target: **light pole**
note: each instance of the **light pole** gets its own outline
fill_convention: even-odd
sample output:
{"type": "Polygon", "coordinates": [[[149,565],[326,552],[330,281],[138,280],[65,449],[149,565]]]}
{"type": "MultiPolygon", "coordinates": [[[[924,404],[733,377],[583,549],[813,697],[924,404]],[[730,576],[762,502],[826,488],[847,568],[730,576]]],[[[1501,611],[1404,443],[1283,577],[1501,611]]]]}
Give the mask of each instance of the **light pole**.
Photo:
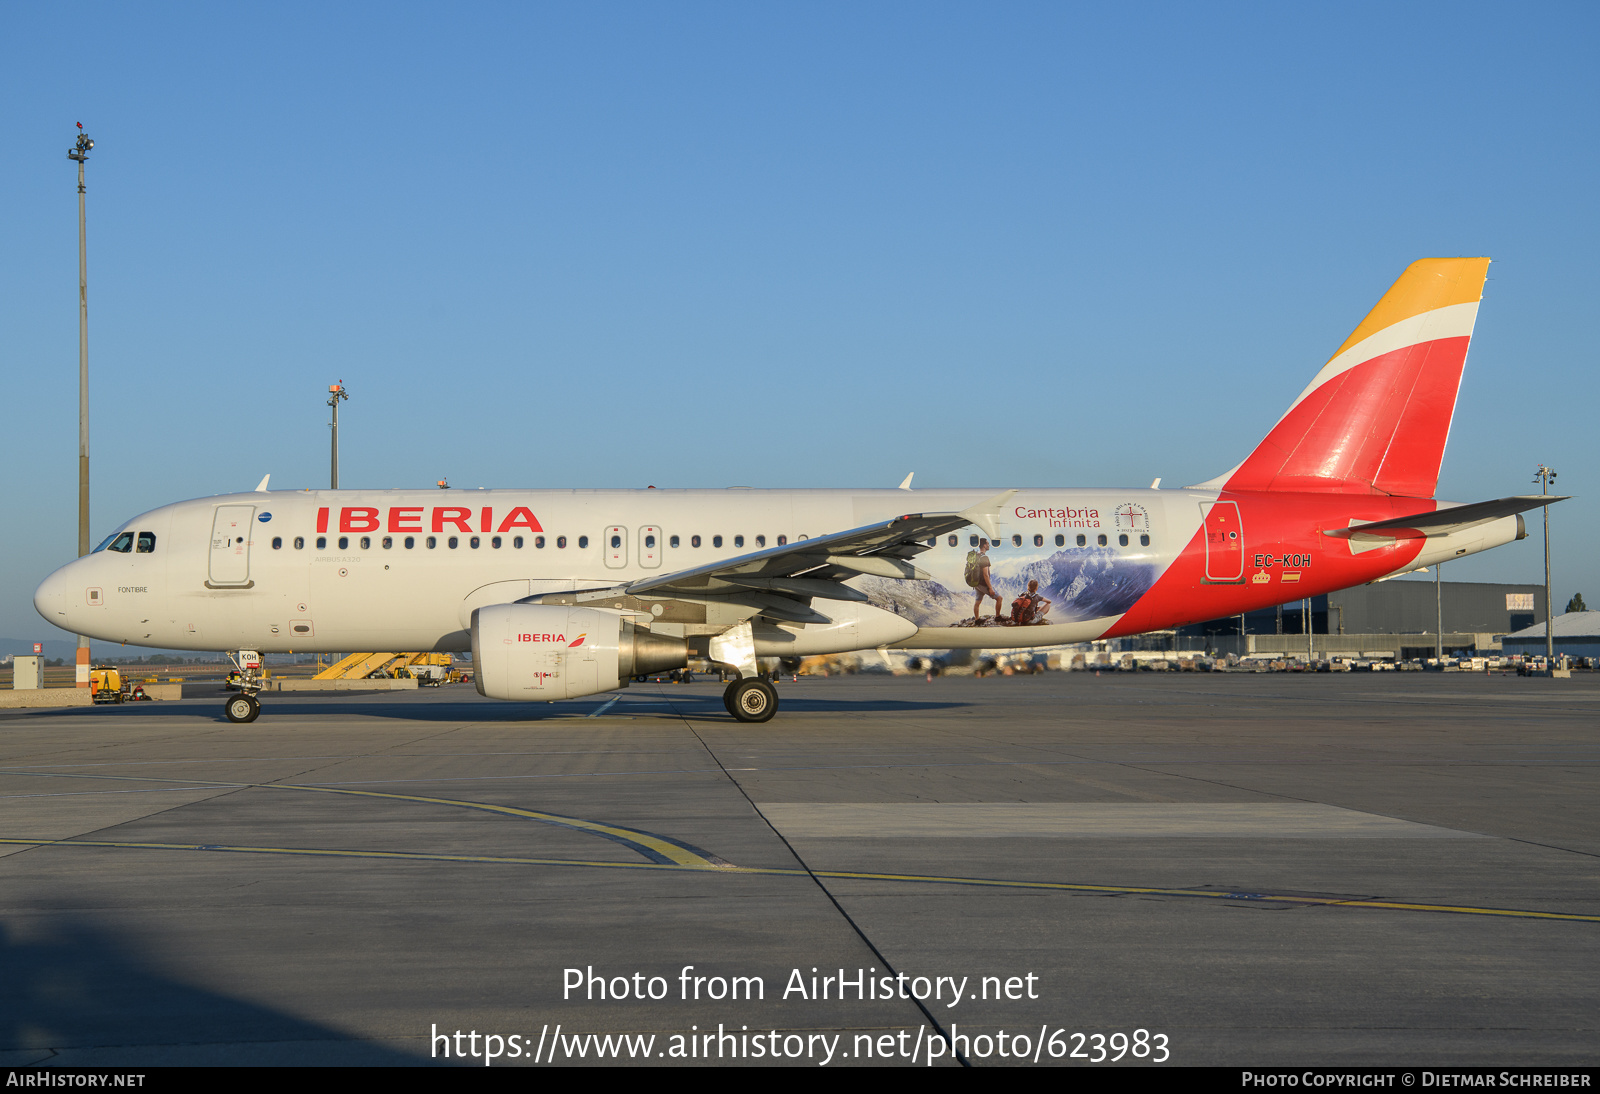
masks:
{"type": "Polygon", "coordinates": [[[1436,591],[1436,659],[1442,661],[1443,656],[1442,641],[1442,592],[1441,577],[1442,563],[1436,563],[1434,568],[1436,591]]]}
{"type": "Polygon", "coordinates": [[[348,394],[341,381],[329,387],[328,405],[332,408],[331,465],[331,489],[339,489],[338,411],[340,401],[348,400],[348,394]]]}
{"type": "MultiPolygon", "coordinates": [[[[77,162],[80,240],[79,251],[80,264],[79,427],[79,495],[78,556],[90,554],[89,499],[89,448],[87,330],[86,197],[84,164],[94,143],[83,130],[81,123],[77,123],[78,133],[74,147],[66,155],[77,162]]],[[[76,687],[89,688],[90,649],[88,637],[79,635],[76,656],[76,687]]]]}
{"type": "MultiPolygon", "coordinates": [[[[1543,508],[1545,569],[1545,592],[1547,664],[1548,668],[1554,668],[1553,638],[1553,621],[1551,595],[1551,564],[1549,526],[1549,508],[1547,503],[1543,508]]],[[[1534,481],[1541,483],[1541,495],[1548,495],[1548,486],[1555,481],[1558,472],[1540,463],[1534,481]]]]}

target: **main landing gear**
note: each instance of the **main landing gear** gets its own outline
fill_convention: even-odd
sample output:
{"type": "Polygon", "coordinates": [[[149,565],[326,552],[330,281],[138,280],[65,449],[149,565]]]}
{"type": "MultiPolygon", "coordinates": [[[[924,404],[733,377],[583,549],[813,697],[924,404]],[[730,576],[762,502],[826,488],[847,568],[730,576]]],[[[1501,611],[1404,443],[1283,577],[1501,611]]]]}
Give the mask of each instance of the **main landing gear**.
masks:
{"type": "Polygon", "coordinates": [[[224,712],[227,719],[235,724],[252,722],[260,715],[260,702],[256,697],[263,685],[261,654],[255,651],[241,650],[236,658],[230,651],[228,655],[239,670],[238,694],[229,698],[225,703],[224,712]]]}
{"type": "Polygon", "coordinates": [[[736,680],[724,691],[724,704],[730,715],[740,722],[759,723],[769,721],[778,709],[778,697],[776,691],[768,681],[759,677],[749,677],[736,680]]]}

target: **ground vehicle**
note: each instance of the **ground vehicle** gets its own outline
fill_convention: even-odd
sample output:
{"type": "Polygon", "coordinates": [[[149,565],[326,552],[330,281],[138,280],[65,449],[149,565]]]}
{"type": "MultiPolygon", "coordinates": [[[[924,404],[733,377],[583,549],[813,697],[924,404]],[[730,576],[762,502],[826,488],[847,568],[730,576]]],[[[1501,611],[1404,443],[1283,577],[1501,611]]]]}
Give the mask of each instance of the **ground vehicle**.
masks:
{"type": "Polygon", "coordinates": [[[95,703],[119,703],[125,700],[121,670],[112,666],[98,666],[90,669],[90,689],[95,703]]]}

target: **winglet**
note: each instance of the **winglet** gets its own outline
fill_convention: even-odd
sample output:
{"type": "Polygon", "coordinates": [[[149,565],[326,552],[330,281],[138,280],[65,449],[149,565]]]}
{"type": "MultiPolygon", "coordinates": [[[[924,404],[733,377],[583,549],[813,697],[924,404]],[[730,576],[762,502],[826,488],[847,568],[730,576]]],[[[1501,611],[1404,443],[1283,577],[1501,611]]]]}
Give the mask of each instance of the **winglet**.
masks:
{"type": "Polygon", "coordinates": [[[910,491],[912,489],[911,484],[914,475],[914,471],[907,475],[898,488],[899,489],[910,491]]]}
{"type": "Polygon", "coordinates": [[[1004,506],[1018,493],[1018,489],[1011,489],[961,511],[958,515],[965,518],[985,532],[992,541],[999,538],[996,522],[1004,506]]]}
{"type": "Polygon", "coordinates": [[[267,488],[270,477],[270,473],[265,475],[261,481],[255,489],[255,492],[268,492],[267,488]]]}

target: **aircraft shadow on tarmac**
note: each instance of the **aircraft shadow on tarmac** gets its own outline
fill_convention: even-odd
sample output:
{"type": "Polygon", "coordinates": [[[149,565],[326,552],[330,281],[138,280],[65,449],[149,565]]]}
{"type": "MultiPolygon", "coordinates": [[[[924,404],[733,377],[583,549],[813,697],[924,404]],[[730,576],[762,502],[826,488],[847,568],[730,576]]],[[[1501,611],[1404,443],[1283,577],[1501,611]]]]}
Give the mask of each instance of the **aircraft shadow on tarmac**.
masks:
{"type": "MultiPolygon", "coordinates": [[[[277,716],[303,716],[324,717],[347,715],[431,722],[521,722],[584,718],[604,705],[591,699],[551,703],[467,702],[401,703],[381,700],[343,701],[271,697],[263,703],[262,719],[277,716]]],[[[720,694],[671,695],[670,700],[646,693],[636,693],[604,711],[598,717],[667,718],[689,717],[699,721],[735,721],[723,707],[720,694]]],[[[782,692],[780,718],[787,714],[909,713],[954,709],[974,705],[957,701],[927,701],[799,698],[782,692]]],[[[216,719],[224,722],[219,702],[216,719]]]]}
{"type": "Polygon", "coordinates": [[[56,922],[46,940],[23,942],[0,923],[0,1051],[14,1062],[46,1062],[58,1051],[55,1062],[70,1063],[75,1052],[114,1046],[122,1058],[150,1055],[149,1063],[229,1063],[230,1054],[242,1049],[253,1062],[304,1062],[308,1054],[323,1062],[383,1066],[427,1064],[427,1059],[410,1055],[265,1007],[176,981],[144,965],[109,933],[84,924],[56,922]],[[280,1046],[285,1059],[273,1061],[274,1045],[280,1046]],[[307,1052],[307,1041],[320,1047],[307,1052]]]}

